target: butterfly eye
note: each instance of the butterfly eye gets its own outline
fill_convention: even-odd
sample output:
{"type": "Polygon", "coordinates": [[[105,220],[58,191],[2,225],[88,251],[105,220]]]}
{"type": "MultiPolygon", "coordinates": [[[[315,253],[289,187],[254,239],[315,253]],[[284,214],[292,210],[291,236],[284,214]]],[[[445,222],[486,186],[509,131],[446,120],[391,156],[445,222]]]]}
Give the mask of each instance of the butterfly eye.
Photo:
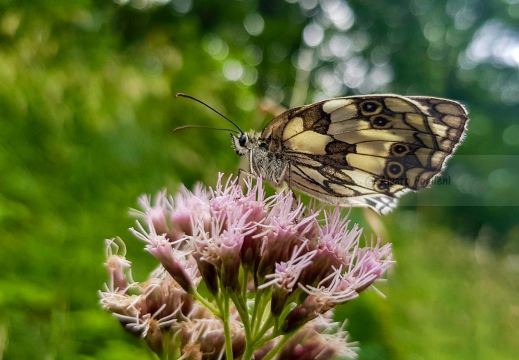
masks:
{"type": "Polygon", "coordinates": [[[246,134],[242,134],[239,139],[239,145],[243,147],[246,145],[248,138],[246,134]]]}

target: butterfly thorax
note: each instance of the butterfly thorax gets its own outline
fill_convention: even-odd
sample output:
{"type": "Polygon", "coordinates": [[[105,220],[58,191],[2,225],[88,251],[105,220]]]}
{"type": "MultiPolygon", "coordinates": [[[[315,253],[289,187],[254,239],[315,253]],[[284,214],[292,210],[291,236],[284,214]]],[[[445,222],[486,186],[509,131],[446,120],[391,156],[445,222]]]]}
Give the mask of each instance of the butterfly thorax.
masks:
{"type": "Polygon", "coordinates": [[[268,143],[259,133],[251,131],[240,135],[239,137],[231,135],[233,148],[238,155],[242,156],[247,155],[249,161],[250,173],[256,176],[261,176],[266,180],[270,182],[276,187],[280,187],[285,180],[285,175],[289,166],[289,162],[281,153],[271,150],[268,143]]]}

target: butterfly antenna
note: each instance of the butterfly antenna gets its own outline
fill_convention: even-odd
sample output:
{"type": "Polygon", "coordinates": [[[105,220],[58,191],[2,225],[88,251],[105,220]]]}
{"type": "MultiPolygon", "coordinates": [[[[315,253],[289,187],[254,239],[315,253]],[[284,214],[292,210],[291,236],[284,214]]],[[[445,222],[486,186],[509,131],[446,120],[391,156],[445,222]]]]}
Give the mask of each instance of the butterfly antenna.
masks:
{"type": "Polygon", "coordinates": [[[173,134],[180,131],[187,129],[193,128],[204,129],[218,130],[223,131],[227,131],[235,133],[240,133],[240,132],[234,129],[221,128],[208,126],[194,125],[184,125],[186,126],[181,126],[176,128],[173,130],[173,134]]]}
{"type": "MultiPolygon", "coordinates": [[[[174,96],[177,97],[184,97],[195,101],[205,106],[225,119],[237,128],[241,134],[245,134],[244,133],[237,124],[207,104],[198,99],[186,94],[182,93],[178,93],[174,96]]],[[[181,127],[176,129],[175,130],[175,131],[180,130],[187,127],[181,127]]],[[[223,130],[227,130],[229,129],[212,128],[215,129],[223,130]]],[[[191,126],[194,127],[199,127],[197,126],[191,126]]],[[[208,128],[210,127],[205,127],[208,128]]]]}

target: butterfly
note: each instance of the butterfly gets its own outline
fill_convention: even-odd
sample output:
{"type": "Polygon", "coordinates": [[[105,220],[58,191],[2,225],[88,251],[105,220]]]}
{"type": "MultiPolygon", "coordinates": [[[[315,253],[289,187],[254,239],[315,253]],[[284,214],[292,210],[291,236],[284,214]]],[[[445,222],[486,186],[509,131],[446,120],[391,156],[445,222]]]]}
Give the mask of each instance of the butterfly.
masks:
{"type": "Polygon", "coordinates": [[[239,130],[239,136],[231,134],[233,148],[238,155],[248,157],[250,169],[248,173],[264,178],[276,187],[288,186],[289,188],[308,195],[326,203],[344,206],[359,206],[368,207],[380,214],[386,214],[396,207],[398,198],[409,191],[417,191],[430,185],[434,178],[444,170],[446,162],[464,138],[468,121],[467,112],[461,104],[451,100],[431,97],[389,95],[370,95],[335,98],[287,110],[273,119],[261,132],[244,132],[230,120],[239,130]]]}

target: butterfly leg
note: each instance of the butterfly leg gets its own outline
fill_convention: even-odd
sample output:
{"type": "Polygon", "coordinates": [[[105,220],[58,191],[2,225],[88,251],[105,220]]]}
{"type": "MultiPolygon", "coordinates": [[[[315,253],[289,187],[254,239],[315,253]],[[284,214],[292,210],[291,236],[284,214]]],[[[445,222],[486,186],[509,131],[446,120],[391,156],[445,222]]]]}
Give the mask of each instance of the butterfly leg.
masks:
{"type": "Polygon", "coordinates": [[[276,168],[275,171],[272,171],[268,180],[277,188],[279,189],[287,187],[287,185],[290,190],[290,163],[285,163],[282,168],[280,167],[276,168]]]}
{"type": "Polygon", "coordinates": [[[238,183],[240,183],[242,186],[244,183],[244,178],[241,176],[248,177],[257,178],[257,175],[252,172],[240,168],[238,172],[238,178],[239,176],[238,183]]]}
{"type": "Polygon", "coordinates": [[[285,164],[284,165],[279,174],[279,176],[277,176],[271,180],[272,185],[279,190],[283,189],[292,191],[292,195],[295,201],[294,203],[294,207],[297,201],[297,198],[295,194],[292,190],[291,181],[291,163],[289,162],[285,164]]]}

